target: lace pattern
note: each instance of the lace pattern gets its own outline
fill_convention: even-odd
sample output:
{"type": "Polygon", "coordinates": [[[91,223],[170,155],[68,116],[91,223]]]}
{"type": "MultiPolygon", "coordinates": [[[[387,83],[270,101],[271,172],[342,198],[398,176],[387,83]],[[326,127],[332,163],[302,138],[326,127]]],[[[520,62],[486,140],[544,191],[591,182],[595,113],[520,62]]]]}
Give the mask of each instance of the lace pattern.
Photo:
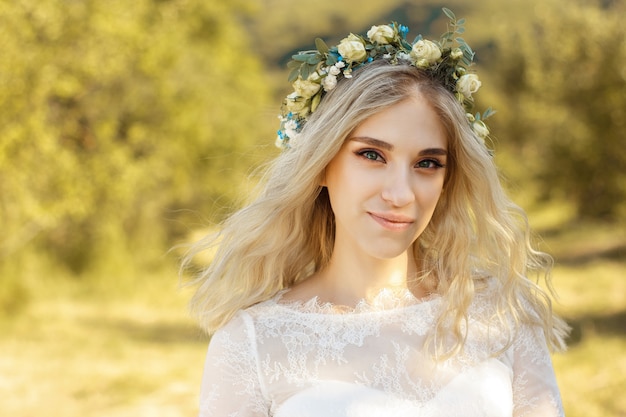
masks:
{"type": "Polygon", "coordinates": [[[301,313],[318,314],[353,314],[374,313],[404,308],[432,300],[439,297],[436,295],[432,295],[423,299],[417,299],[408,289],[401,289],[395,290],[384,288],[370,300],[361,299],[354,308],[344,306],[339,308],[335,304],[327,302],[320,302],[318,297],[315,297],[306,302],[298,301],[285,301],[282,296],[290,290],[284,290],[278,293],[273,299],[274,303],[297,311],[301,313]]]}
{"type": "Polygon", "coordinates": [[[304,303],[282,301],[282,294],[239,313],[232,321],[215,335],[209,348],[201,398],[201,416],[349,417],[386,416],[510,416],[563,416],[549,354],[540,332],[525,327],[518,333],[512,346],[496,359],[491,353],[501,350],[508,339],[507,330],[479,321],[474,317],[489,317],[488,298],[478,298],[470,310],[467,341],[463,353],[443,362],[436,362],[424,347],[425,339],[433,326],[444,301],[437,295],[420,301],[407,291],[402,293],[383,291],[369,303],[362,301],[353,309],[337,311],[337,307],[314,299],[304,303]],[[384,414],[371,414],[384,404],[384,414]]]}

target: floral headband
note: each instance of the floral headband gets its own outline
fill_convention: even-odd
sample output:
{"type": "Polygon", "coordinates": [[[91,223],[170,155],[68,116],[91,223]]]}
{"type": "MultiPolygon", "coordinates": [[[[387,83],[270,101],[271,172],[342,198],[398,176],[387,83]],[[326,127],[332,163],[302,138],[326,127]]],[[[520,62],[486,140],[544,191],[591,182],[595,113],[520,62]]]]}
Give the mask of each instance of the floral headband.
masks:
{"type": "Polygon", "coordinates": [[[454,94],[458,102],[463,105],[468,121],[476,135],[483,140],[489,135],[489,130],[483,121],[494,113],[489,107],[483,114],[472,114],[474,103],[472,95],[482,86],[478,76],[468,70],[473,63],[474,53],[464,40],[456,35],[464,33],[464,19],[457,20],[453,12],[443,7],[443,12],[450,20],[447,32],[436,42],[424,39],[419,35],[411,44],[405,39],[409,28],[394,22],[388,25],[373,26],[367,33],[367,38],[352,33],[337,45],[329,48],[320,37],[315,40],[316,50],[304,51],[292,56],[292,60],[287,65],[290,70],[289,80],[295,90],[284,99],[279,118],[281,123],[275,145],[281,148],[291,148],[296,144],[297,138],[308,118],[317,108],[325,93],[334,89],[339,78],[352,78],[352,71],[375,60],[384,59],[395,65],[401,60],[425,71],[454,94]]]}

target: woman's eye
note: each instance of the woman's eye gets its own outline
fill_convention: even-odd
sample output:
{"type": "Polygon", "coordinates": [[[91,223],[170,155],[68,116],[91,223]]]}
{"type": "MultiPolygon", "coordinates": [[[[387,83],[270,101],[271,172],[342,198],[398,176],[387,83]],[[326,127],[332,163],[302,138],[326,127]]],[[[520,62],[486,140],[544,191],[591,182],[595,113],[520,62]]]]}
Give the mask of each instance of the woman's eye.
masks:
{"type": "Polygon", "coordinates": [[[359,156],[360,155],[369,160],[375,161],[378,160],[382,160],[382,158],[378,152],[371,150],[366,150],[359,152],[359,156]]]}
{"type": "Polygon", "coordinates": [[[419,161],[417,165],[418,168],[424,168],[428,169],[437,168],[441,168],[445,166],[446,165],[444,165],[438,161],[433,159],[424,159],[426,160],[419,161]]]}

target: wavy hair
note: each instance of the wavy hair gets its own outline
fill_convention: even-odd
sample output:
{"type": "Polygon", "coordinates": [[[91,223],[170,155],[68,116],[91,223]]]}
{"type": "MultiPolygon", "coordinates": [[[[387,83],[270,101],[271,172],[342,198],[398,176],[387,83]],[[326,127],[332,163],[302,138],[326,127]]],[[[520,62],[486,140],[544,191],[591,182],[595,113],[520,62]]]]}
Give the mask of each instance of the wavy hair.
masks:
{"type": "Polygon", "coordinates": [[[549,276],[552,261],[548,255],[533,249],[526,214],[505,195],[499,180],[498,172],[486,146],[476,137],[468,123],[464,111],[451,92],[420,69],[401,63],[394,66],[381,59],[354,71],[353,79],[343,79],[324,98],[315,113],[310,116],[298,139],[297,146],[281,153],[268,167],[254,199],[223,222],[219,232],[193,245],[182,265],[188,267],[199,252],[214,250],[213,261],[190,281],[196,289],[191,301],[192,312],[207,332],[213,332],[228,322],[237,311],[273,297],[278,291],[292,286],[329,264],[334,242],[334,217],[326,190],[321,184],[325,168],[337,153],[348,136],[364,120],[418,92],[425,97],[439,116],[447,135],[449,155],[443,191],[431,221],[414,246],[413,254],[421,271],[420,278],[434,283],[434,290],[446,299],[446,307],[438,320],[432,339],[435,350],[449,357],[464,346],[468,309],[476,293],[484,290],[485,277],[495,277],[499,284],[494,319],[510,330],[509,345],[516,330],[522,322],[542,327],[549,346],[558,350],[564,348],[563,339],[568,327],[552,313],[549,294],[528,277],[534,271],[545,277],[550,293],[549,276]],[[452,346],[444,344],[451,334],[454,341],[452,346]]]}

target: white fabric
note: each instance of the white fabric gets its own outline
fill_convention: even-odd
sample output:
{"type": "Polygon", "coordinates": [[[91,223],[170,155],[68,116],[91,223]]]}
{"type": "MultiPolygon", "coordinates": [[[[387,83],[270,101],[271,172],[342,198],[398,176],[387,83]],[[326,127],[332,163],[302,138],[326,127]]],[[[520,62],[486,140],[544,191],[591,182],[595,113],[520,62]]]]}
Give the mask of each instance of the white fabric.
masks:
{"type": "Polygon", "coordinates": [[[214,335],[209,346],[201,393],[200,416],[256,417],[260,416],[289,417],[444,417],[564,416],[550,358],[541,331],[524,326],[515,336],[514,343],[503,355],[492,357],[506,342],[507,332],[477,320],[493,312],[487,297],[477,298],[470,309],[468,338],[463,353],[443,362],[435,362],[424,348],[424,340],[434,323],[444,299],[436,296],[426,300],[417,300],[407,291],[399,295],[385,290],[370,304],[363,302],[353,311],[339,313],[330,305],[319,305],[315,299],[307,303],[286,303],[280,299],[281,295],[240,312],[232,321],[214,335]]]}

